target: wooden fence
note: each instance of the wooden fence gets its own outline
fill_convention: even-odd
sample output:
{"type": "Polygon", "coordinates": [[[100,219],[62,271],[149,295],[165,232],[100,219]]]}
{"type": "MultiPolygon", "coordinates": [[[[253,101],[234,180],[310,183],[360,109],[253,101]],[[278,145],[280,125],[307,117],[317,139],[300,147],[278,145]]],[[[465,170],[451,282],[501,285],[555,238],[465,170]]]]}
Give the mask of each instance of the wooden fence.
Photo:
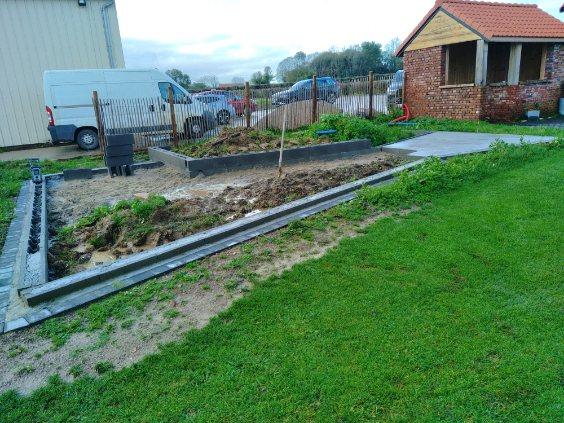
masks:
{"type": "Polygon", "coordinates": [[[159,98],[99,98],[95,91],[93,96],[102,150],[106,135],[129,133],[135,134],[136,148],[141,149],[151,146],[162,146],[210,137],[216,134],[225,127],[281,130],[284,111],[286,107],[286,129],[293,129],[305,126],[317,121],[321,115],[340,113],[371,118],[377,114],[385,114],[402,102],[403,81],[396,81],[395,74],[371,75],[337,80],[314,77],[310,80],[301,81],[293,85],[251,86],[247,82],[244,86],[221,90],[214,90],[188,95],[174,95],[171,85],[159,98]]]}

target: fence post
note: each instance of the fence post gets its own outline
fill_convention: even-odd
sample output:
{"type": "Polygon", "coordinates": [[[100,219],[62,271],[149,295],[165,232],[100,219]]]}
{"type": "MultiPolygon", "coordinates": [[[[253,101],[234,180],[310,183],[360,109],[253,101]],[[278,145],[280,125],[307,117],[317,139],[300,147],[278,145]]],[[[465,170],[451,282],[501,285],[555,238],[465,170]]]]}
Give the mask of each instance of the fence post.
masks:
{"type": "Polygon", "coordinates": [[[175,112],[174,107],[174,99],[173,90],[171,85],[169,85],[168,90],[168,102],[170,107],[171,121],[172,129],[173,143],[175,147],[178,146],[178,133],[177,129],[175,112]]]}
{"type": "Polygon", "coordinates": [[[271,92],[270,94],[270,89],[267,89],[263,92],[265,92],[265,106],[266,110],[265,119],[265,124],[266,128],[264,129],[268,130],[269,128],[269,106],[270,98],[271,92]]]}
{"type": "Polygon", "coordinates": [[[105,137],[103,124],[99,101],[98,92],[94,90],[92,96],[93,105],[95,112],[96,121],[98,130],[98,134],[99,144],[102,155],[104,155],[104,161],[105,159],[105,137]]]}
{"type": "Polygon", "coordinates": [[[317,120],[317,76],[315,73],[312,78],[311,99],[312,102],[311,121],[312,124],[316,122],[317,120]]]}
{"type": "Polygon", "coordinates": [[[251,120],[250,101],[250,90],[249,81],[245,82],[244,97],[244,105],[246,128],[250,128],[251,124],[251,120]]]}
{"type": "Polygon", "coordinates": [[[373,118],[373,96],[374,92],[373,87],[374,89],[374,84],[373,71],[370,71],[369,74],[368,83],[369,81],[369,87],[368,91],[369,95],[369,105],[368,118],[371,119],[373,118]]]}

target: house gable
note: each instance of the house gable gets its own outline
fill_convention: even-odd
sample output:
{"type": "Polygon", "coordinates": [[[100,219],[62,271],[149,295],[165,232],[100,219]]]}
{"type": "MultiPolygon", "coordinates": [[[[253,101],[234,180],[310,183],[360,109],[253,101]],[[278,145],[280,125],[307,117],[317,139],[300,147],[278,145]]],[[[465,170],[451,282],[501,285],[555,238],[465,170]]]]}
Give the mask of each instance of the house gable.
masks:
{"type": "Polygon", "coordinates": [[[427,22],[414,37],[406,47],[404,51],[412,51],[441,45],[445,45],[477,40],[481,39],[481,37],[458,21],[447,14],[444,11],[440,10],[433,16],[427,22]]]}

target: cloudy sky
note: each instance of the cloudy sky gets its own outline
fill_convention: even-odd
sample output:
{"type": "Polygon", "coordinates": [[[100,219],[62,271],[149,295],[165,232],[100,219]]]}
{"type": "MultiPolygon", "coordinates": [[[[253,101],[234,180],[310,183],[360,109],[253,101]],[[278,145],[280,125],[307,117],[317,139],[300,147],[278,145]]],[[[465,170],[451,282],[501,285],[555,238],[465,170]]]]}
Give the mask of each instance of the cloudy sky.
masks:
{"type": "MultiPolygon", "coordinates": [[[[164,70],[175,67],[182,70],[196,80],[202,75],[215,74],[221,82],[230,82],[233,77],[249,78],[252,73],[269,65],[275,70],[280,60],[301,50],[307,53],[334,48],[338,49],[366,41],[374,41],[384,44],[395,37],[404,38],[434,4],[434,0],[338,0],[287,0],[283,2],[262,0],[116,0],[120,27],[126,63],[128,68],[155,67],[164,70]]],[[[553,15],[558,16],[558,9],[563,4],[561,0],[518,0],[523,3],[535,3],[553,15]]]]}

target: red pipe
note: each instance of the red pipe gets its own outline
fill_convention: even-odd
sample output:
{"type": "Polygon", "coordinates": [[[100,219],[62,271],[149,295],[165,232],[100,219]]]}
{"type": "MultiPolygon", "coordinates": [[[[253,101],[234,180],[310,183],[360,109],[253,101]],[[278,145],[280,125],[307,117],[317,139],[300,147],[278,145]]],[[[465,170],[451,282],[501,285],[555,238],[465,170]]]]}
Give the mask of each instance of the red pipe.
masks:
{"type": "Polygon", "coordinates": [[[411,115],[410,110],[407,104],[404,103],[403,106],[403,115],[391,121],[390,123],[394,123],[407,121],[411,119],[411,115]]]}

